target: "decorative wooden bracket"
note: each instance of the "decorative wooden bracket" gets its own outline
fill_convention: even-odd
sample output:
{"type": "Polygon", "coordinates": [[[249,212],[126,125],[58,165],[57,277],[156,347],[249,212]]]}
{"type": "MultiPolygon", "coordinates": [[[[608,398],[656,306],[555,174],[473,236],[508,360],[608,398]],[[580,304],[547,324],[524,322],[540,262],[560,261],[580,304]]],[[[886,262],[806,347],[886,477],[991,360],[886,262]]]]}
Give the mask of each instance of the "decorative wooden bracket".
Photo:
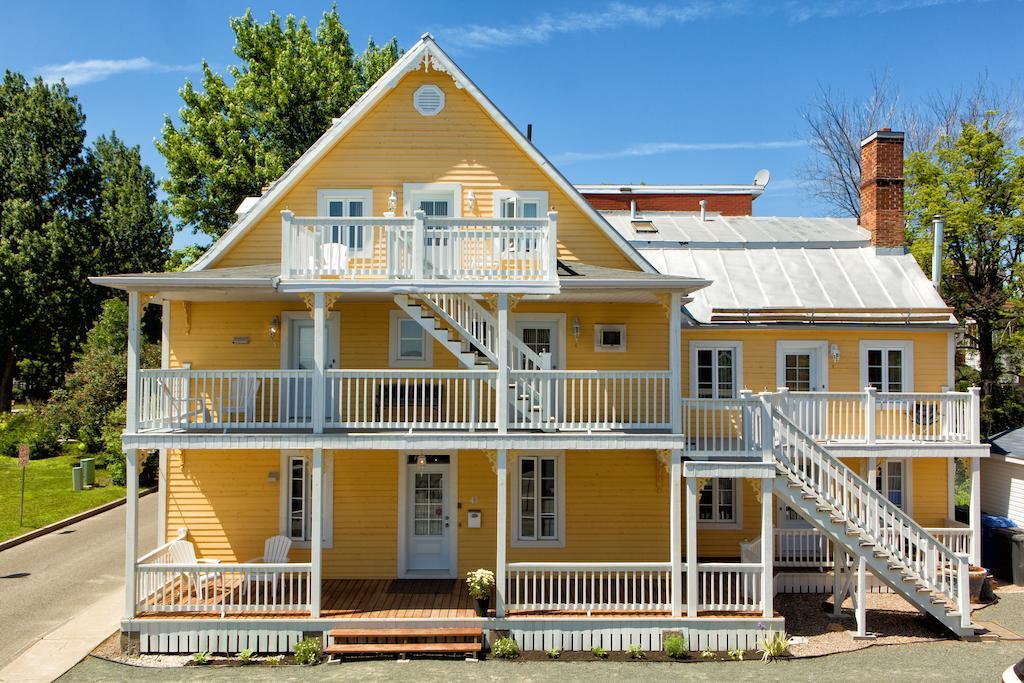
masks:
{"type": "Polygon", "coordinates": [[[755,499],[759,504],[762,499],[762,488],[760,479],[748,478],[746,481],[753,491],[755,499]]]}
{"type": "Polygon", "coordinates": [[[672,450],[662,449],[657,451],[656,450],[657,459],[663,467],[666,472],[670,472],[672,457],[672,450]]]}
{"type": "Polygon", "coordinates": [[[489,463],[492,471],[496,475],[497,473],[497,462],[496,458],[497,452],[496,450],[485,450],[483,452],[489,463]]]}
{"type": "MultiPolygon", "coordinates": [[[[300,295],[311,317],[314,315],[315,299],[315,295],[311,293],[304,293],[300,295]]],[[[325,309],[326,311],[330,311],[335,303],[340,299],[340,293],[324,293],[325,309]]]]}
{"type": "Polygon", "coordinates": [[[184,326],[185,334],[189,336],[191,329],[191,301],[182,301],[183,314],[184,320],[184,326]]]}

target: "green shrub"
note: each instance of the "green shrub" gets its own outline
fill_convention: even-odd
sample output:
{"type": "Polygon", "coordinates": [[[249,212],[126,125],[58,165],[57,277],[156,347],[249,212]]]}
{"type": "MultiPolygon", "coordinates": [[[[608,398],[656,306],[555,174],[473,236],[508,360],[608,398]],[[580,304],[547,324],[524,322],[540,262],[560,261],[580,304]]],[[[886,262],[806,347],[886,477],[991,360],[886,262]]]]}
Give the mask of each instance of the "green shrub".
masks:
{"type": "Polygon", "coordinates": [[[781,632],[769,632],[761,641],[761,646],[758,651],[762,653],[762,661],[767,662],[775,661],[785,653],[789,643],[789,638],[787,632],[783,631],[781,632]]]}
{"type": "Polygon", "coordinates": [[[519,646],[513,638],[508,637],[504,637],[495,641],[491,647],[491,654],[495,657],[501,659],[514,659],[520,656],[519,646]]]}
{"type": "Polygon", "coordinates": [[[236,658],[243,664],[249,664],[253,661],[254,653],[250,648],[245,648],[237,653],[236,658]]]}
{"type": "Polygon", "coordinates": [[[663,639],[663,649],[666,655],[673,659],[685,659],[688,655],[687,640],[680,634],[670,634],[663,639]]]}
{"type": "Polygon", "coordinates": [[[728,651],[728,654],[731,659],[735,661],[743,661],[745,652],[742,648],[737,647],[737,648],[728,651]]]}
{"type": "Polygon", "coordinates": [[[703,659],[708,660],[716,658],[716,654],[713,650],[707,649],[702,650],[700,654],[703,659]]]}
{"type": "Polygon", "coordinates": [[[198,665],[204,665],[210,663],[211,653],[209,652],[197,652],[192,655],[191,660],[193,664],[198,665]]]}
{"type": "Polygon", "coordinates": [[[626,651],[629,657],[634,660],[642,660],[646,659],[646,654],[642,648],[639,644],[631,644],[627,646],[626,651]]]}
{"type": "Polygon", "coordinates": [[[599,646],[594,646],[591,651],[594,656],[599,659],[605,659],[608,655],[608,651],[604,648],[599,646]]]}
{"type": "Polygon", "coordinates": [[[0,456],[17,457],[20,444],[27,443],[30,447],[30,458],[34,460],[53,457],[61,454],[62,449],[57,432],[47,419],[46,411],[29,410],[3,418],[0,422],[0,456]]]}
{"type": "Polygon", "coordinates": [[[295,645],[294,651],[296,664],[305,665],[314,665],[319,664],[323,656],[321,639],[316,637],[307,637],[295,645]]]}
{"type": "Polygon", "coordinates": [[[557,648],[551,648],[546,651],[547,657],[550,659],[557,659],[561,656],[561,651],[557,648]]]}

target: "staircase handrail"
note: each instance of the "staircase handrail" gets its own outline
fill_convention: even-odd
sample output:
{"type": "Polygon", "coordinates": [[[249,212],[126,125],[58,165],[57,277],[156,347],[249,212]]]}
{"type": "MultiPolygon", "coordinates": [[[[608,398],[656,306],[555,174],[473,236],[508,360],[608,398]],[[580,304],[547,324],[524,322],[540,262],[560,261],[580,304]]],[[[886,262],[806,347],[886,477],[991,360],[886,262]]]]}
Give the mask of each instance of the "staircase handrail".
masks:
{"type": "MultiPolygon", "coordinates": [[[[497,319],[483,306],[472,297],[464,294],[451,295],[431,294],[419,295],[434,311],[442,315],[449,324],[455,323],[464,335],[474,344],[479,344],[492,361],[496,360],[497,352],[497,319]],[[476,334],[461,321],[450,314],[440,302],[441,297],[449,297],[456,300],[467,307],[473,315],[481,319],[488,330],[488,340],[480,340],[476,334]]],[[[508,338],[514,352],[519,354],[535,367],[525,369],[545,369],[541,356],[533,351],[516,334],[509,334],[508,338]]]]}

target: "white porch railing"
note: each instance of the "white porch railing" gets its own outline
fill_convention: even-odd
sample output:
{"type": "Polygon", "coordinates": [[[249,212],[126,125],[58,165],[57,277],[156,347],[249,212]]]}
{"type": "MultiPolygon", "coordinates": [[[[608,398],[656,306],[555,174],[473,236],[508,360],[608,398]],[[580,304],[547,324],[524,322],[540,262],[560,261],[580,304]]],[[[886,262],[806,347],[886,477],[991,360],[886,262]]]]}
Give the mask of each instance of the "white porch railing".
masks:
{"type": "Polygon", "coordinates": [[[311,601],[311,563],[253,564],[175,564],[140,561],[136,568],[136,611],[140,613],[149,612],[192,612],[225,614],[244,612],[309,612],[311,601]]]}
{"type": "Polygon", "coordinates": [[[760,563],[715,563],[698,563],[698,609],[707,611],[746,612],[762,610],[762,579],[763,569],[760,563]]]}
{"type": "MultiPolygon", "coordinates": [[[[814,528],[794,529],[785,529],[775,528],[774,533],[774,567],[829,569],[833,568],[833,560],[831,543],[827,536],[814,528]]],[[[947,520],[947,526],[939,528],[925,528],[925,530],[955,554],[970,553],[972,530],[965,525],[958,527],[959,523],[947,520]]],[[[759,562],[761,549],[760,537],[754,540],[741,542],[741,558],[743,562],[759,562]]]]}
{"type": "Polygon", "coordinates": [[[668,429],[671,425],[671,374],[667,371],[528,370],[510,372],[515,410],[510,411],[510,427],[520,429],[552,429],[565,430],[588,429],[668,429]]]}
{"type": "Polygon", "coordinates": [[[212,370],[149,369],[140,371],[139,410],[139,430],[290,428],[309,426],[312,401],[312,370],[212,370]]]}
{"type": "Polygon", "coordinates": [[[494,428],[496,418],[495,389],[498,372],[491,370],[327,370],[326,378],[327,427],[357,429],[471,429],[494,428]]]}
{"type": "Polygon", "coordinates": [[[703,452],[746,454],[760,451],[760,434],[761,404],[759,398],[754,396],[729,399],[682,398],[683,428],[687,436],[686,442],[688,451],[703,452]]]}
{"type": "Polygon", "coordinates": [[[463,281],[557,281],[554,247],[557,231],[554,216],[539,218],[452,218],[426,217],[419,211],[415,217],[386,218],[376,217],[295,217],[285,211],[282,221],[282,279],[331,279],[354,280],[390,279],[433,279],[463,281]]]}
{"type": "Polygon", "coordinates": [[[776,403],[787,417],[815,440],[830,442],[874,443],[936,442],[945,443],[969,443],[972,439],[972,394],[965,392],[921,393],[886,393],[867,390],[862,392],[780,392],[774,395],[776,403]]]}
{"type": "Polygon", "coordinates": [[[508,563],[505,597],[507,610],[516,611],[665,611],[671,609],[671,563],[647,562],[637,563],[508,563]]]}

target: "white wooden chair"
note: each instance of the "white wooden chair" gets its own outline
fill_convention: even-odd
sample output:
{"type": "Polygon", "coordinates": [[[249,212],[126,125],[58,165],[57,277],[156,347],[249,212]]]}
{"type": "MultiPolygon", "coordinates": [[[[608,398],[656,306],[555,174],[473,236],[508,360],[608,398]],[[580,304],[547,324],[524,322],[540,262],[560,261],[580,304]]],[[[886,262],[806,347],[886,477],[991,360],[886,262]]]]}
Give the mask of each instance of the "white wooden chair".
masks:
{"type": "Polygon", "coordinates": [[[276,535],[266,539],[264,546],[264,550],[263,555],[246,561],[246,563],[252,563],[256,562],[269,564],[288,563],[288,554],[292,543],[291,539],[281,535],[276,535]]]}
{"type": "MultiPolygon", "coordinates": [[[[225,433],[229,425],[235,426],[239,422],[246,423],[255,418],[256,410],[256,398],[262,381],[255,377],[241,377],[227,382],[226,396],[220,401],[213,399],[212,403],[218,410],[218,421],[223,424],[225,433]]],[[[204,402],[203,412],[205,423],[213,423],[213,418],[204,402]]]]}
{"type": "Polygon", "coordinates": [[[336,243],[326,243],[321,246],[321,268],[328,274],[341,274],[347,269],[348,253],[349,249],[347,245],[336,243]]]}
{"type": "MultiPolygon", "coordinates": [[[[197,558],[194,545],[188,540],[176,540],[169,544],[168,552],[172,565],[215,565],[220,563],[220,559],[204,558],[197,558]]],[[[201,601],[205,598],[205,589],[210,573],[181,572],[181,584],[187,584],[190,593],[194,592],[201,601]]]]}
{"type": "Polygon", "coordinates": [[[192,406],[190,380],[186,377],[157,378],[157,384],[162,395],[162,399],[167,409],[166,413],[169,426],[174,429],[181,429],[186,428],[198,417],[207,417],[205,409],[192,406]]]}

